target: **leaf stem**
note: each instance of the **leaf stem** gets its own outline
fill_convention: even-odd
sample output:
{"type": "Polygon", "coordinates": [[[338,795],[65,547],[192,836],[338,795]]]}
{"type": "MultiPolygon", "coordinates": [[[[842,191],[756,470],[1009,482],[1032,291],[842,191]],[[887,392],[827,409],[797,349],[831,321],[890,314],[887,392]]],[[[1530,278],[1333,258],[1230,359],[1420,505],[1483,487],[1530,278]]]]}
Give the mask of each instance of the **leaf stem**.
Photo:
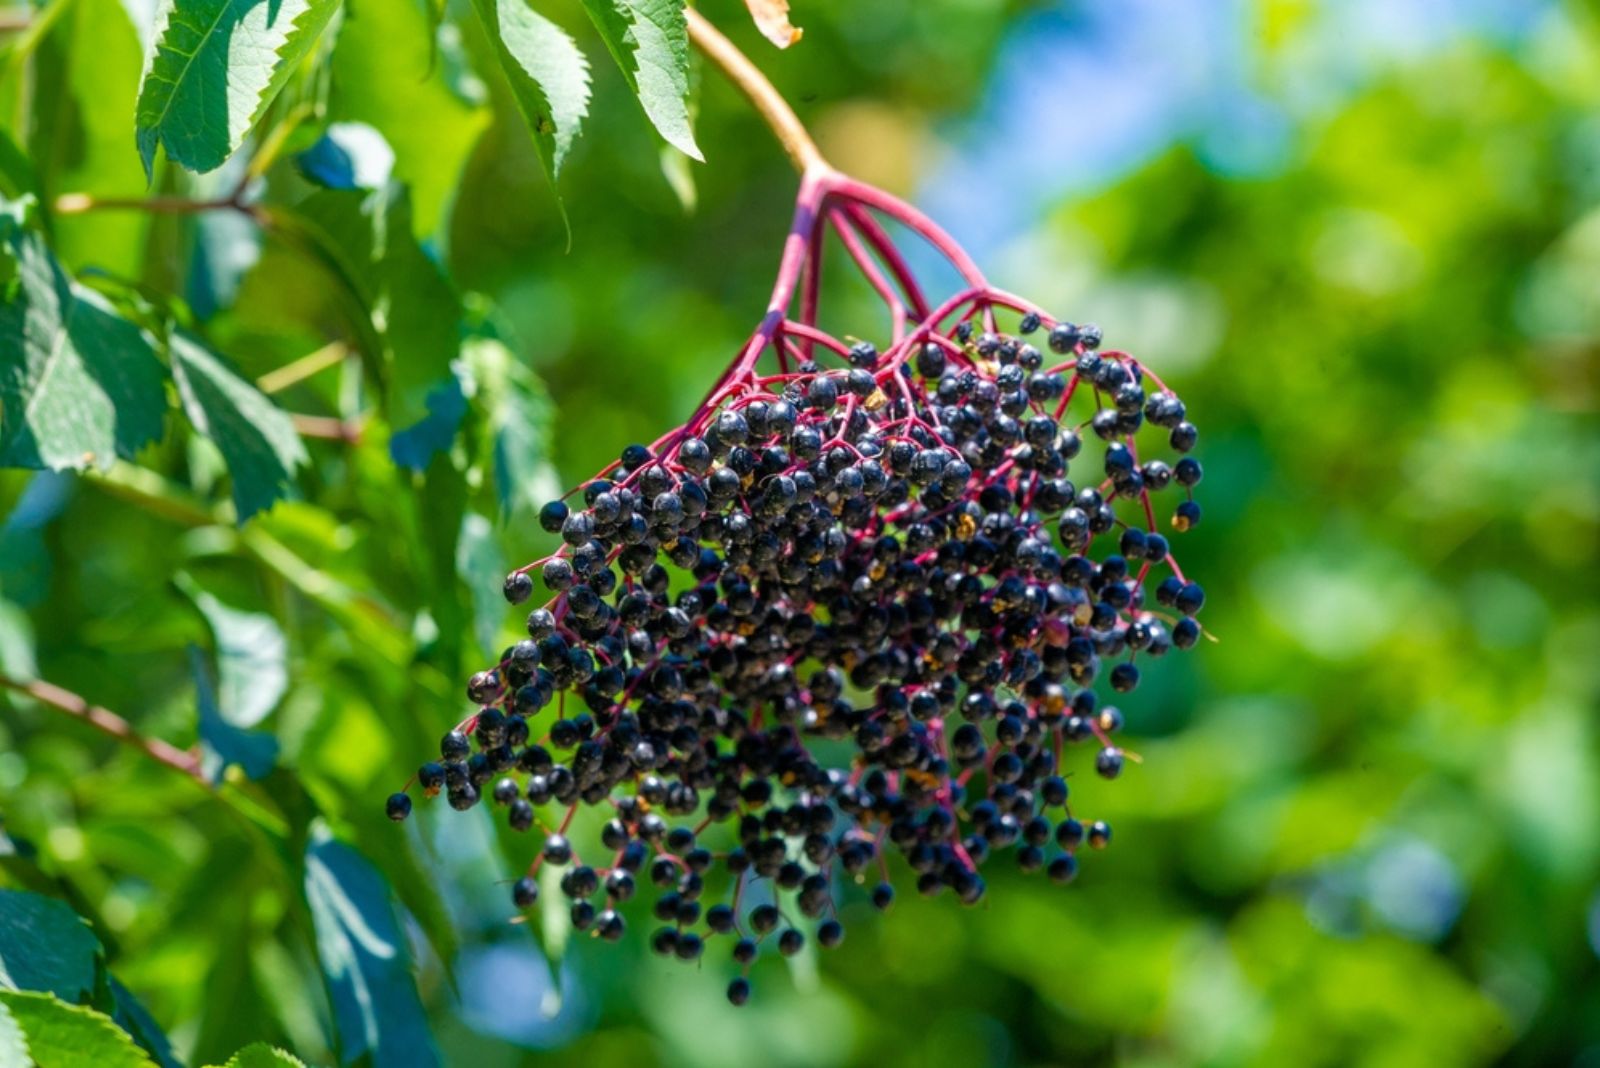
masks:
{"type": "Polygon", "coordinates": [[[691,7],[685,10],[690,39],[750,101],[768,125],[802,174],[830,169],[815,143],[788,103],[753,62],[705,18],[691,7]]]}
{"type": "Polygon", "coordinates": [[[350,354],[349,348],[341,341],[334,341],[310,353],[261,376],[256,381],[257,388],[268,395],[280,392],[344,361],[350,354]]]}
{"type": "Polygon", "coordinates": [[[156,761],[211,789],[211,785],[204,776],[198,756],[192,752],[180,749],[164,741],[143,736],[124,718],[109,710],[92,704],[82,696],[51,683],[40,680],[25,681],[0,674],[0,687],[30,696],[41,703],[81,720],[156,761]]]}

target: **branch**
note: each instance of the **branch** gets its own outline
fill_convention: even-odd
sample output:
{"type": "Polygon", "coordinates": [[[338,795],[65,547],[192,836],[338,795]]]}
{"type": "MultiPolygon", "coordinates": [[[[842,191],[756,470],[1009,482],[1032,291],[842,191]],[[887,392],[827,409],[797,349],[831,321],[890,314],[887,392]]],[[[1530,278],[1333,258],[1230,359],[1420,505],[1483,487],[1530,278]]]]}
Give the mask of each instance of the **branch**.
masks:
{"type": "Polygon", "coordinates": [[[0,687],[25,694],[46,705],[83,721],[161,764],[211,789],[211,785],[202,772],[199,758],[192,752],[180,749],[164,741],[143,736],[127,720],[105,708],[91,704],[82,696],[42,680],[24,681],[0,674],[0,687]]]}
{"type": "Polygon", "coordinates": [[[685,11],[690,38],[697,48],[718,67],[752,103],[788,153],[795,166],[802,174],[830,169],[813,140],[788,103],[753,62],[707,20],[691,7],[685,11]]]}

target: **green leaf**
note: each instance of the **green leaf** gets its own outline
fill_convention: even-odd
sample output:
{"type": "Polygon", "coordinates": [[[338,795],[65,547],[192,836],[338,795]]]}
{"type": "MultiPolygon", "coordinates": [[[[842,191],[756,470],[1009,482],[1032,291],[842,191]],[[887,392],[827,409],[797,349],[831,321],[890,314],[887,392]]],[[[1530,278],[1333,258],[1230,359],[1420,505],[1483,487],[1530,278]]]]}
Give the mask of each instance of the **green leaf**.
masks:
{"type": "Polygon", "coordinates": [[[157,145],[165,146],[168,158],[194,172],[212,171],[231,155],[313,46],[339,5],[339,0],[164,0],[156,15],[152,49],[147,58],[136,105],[137,145],[148,177],[152,172],[157,145]]]}
{"type": "Polygon", "coordinates": [[[533,509],[562,491],[550,460],[551,424],[554,408],[544,382],[499,341],[486,338],[472,339],[465,348],[466,361],[478,386],[476,399],[485,411],[492,438],[493,474],[502,517],[524,508],[533,509]]]}
{"type": "Polygon", "coordinates": [[[23,1066],[29,1063],[27,1042],[21,1026],[5,1005],[0,1002],[0,1064],[11,1066],[23,1066]]]}
{"type": "Polygon", "coordinates": [[[286,1051],[270,1046],[265,1043],[255,1043],[237,1052],[222,1068],[305,1068],[304,1062],[286,1051]]]}
{"type": "Polygon", "coordinates": [[[438,1059],[415,986],[406,945],[390,901],[390,891],[381,874],[352,847],[332,839],[324,826],[314,829],[305,857],[305,893],[314,923],[318,956],[332,1002],[342,1061],[348,1063],[367,1057],[375,1064],[401,1066],[438,1064],[438,1059]]]}
{"type": "Polygon", "coordinates": [[[225,459],[232,479],[233,500],[241,523],[284,496],[293,484],[294,471],[307,461],[307,454],[289,416],[256,387],[225,364],[223,360],[189,335],[177,332],[170,340],[173,374],[185,412],[197,430],[213,441],[225,459]]]}
{"type": "Polygon", "coordinates": [[[506,574],[505,560],[494,537],[492,525],[488,519],[476,514],[467,514],[463,519],[456,550],[456,563],[458,574],[469,590],[473,611],[473,631],[481,653],[492,656],[501,647],[497,641],[505,614],[505,601],[499,590],[506,574]]]}
{"type": "Polygon", "coordinates": [[[525,0],[474,0],[474,6],[492,41],[515,100],[532,135],[537,152],[553,188],[587,111],[589,96],[589,73],[587,61],[569,34],[531,9],[525,0]]]}
{"type": "Polygon", "coordinates": [[[176,584],[195,604],[211,629],[215,644],[218,672],[218,701],[222,715],[232,725],[243,728],[255,727],[276,705],[288,688],[288,643],[275,619],[268,614],[243,611],[228,606],[203,589],[187,574],[180,573],[175,578],[176,584]]]}
{"type": "Polygon", "coordinates": [[[704,160],[694,138],[689,107],[690,83],[690,50],[683,4],[677,0],[583,0],[583,5],[658,133],[669,143],[693,159],[704,160]]]}
{"type": "Polygon", "coordinates": [[[262,778],[271,772],[275,764],[279,748],[276,737],[266,732],[249,730],[235,726],[224,717],[218,707],[212,681],[202,652],[192,644],[189,648],[192,672],[196,684],[199,722],[199,733],[202,752],[202,769],[211,782],[220,782],[224,771],[230,765],[238,765],[248,778],[254,780],[262,778]]]}
{"type": "Polygon", "coordinates": [[[86,922],[62,902],[26,891],[0,890],[0,988],[48,992],[74,1002],[89,997],[94,991],[100,944],[86,922]]]}
{"type": "Polygon", "coordinates": [[[75,470],[94,464],[107,469],[118,455],[130,457],[145,444],[160,437],[165,410],[164,371],[146,334],[111,308],[103,297],[69,279],[36,232],[23,228],[13,213],[0,212],[0,262],[10,262],[14,274],[0,309],[0,466],[75,470]]]}
{"type": "Polygon", "coordinates": [[[438,266],[421,247],[413,233],[410,200],[404,187],[393,182],[374,192],[327,190],[312,195],[302,206],[302,220],[317,255],[334,272],[369,319],[367,327],[384,377],[389,420],[396,427],[406,427],[427,416],[426,398],[431,390],[450,376],[449,364],[460,348],[461,302],[438,266]]]}
{"type": "Polygon", "coordinates": [[[26,1038],[28,1054],[36,1068],[148,1068],[154,1064],[111,1019],[100,1013],[82,1006],[69,1004],[49,994],[0,991],[0,1002],[26,1038]]]}

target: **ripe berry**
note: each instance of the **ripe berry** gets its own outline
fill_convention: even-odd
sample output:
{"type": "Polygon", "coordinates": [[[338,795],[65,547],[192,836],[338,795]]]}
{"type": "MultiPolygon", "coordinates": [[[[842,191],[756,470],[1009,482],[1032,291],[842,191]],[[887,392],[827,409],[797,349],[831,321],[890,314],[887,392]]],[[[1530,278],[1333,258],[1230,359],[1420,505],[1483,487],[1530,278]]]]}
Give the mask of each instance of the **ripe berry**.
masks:
{"type": "Polygon", "coordinates": [[[388,818],[397,822],[405,819],[409,816],[412,809],[412,803],[410,797],[402,792],[397,792],[389,797],[386,804],[386,811],[388,818]]]}
{"type": "Polygon", "coordinates": [[[727,990],[727,997],[730,1003],[736,1006],[744,1005],[748,1001],[751,991],[750,984],[747,979],[741,976],[730,981],[727,990]]]}
{"type": "Polygon", "coordinates": [[[525,573],[519,571],[508,574],[504,582],[503,593],[507,601],[514,605],[522,604],[530,597],[533,591],[532,579],[525,573]]]}
{"type": "Polygon", "coordinates": [[[539,894],[539,889],[535,880],[529,877],[522,877],[516,881],[513,887],[513,900],[515,905],[521,909],[529,908],[537,902],[539,894]]]}
{"type": "Polygon", "coordinates": [[[571,861],[573,854],[572,848],[565,836],[558,834],[551,834],[546,838],[543,849],[543,855],[547,861],[558,866],[567,864],[571,861]]]}

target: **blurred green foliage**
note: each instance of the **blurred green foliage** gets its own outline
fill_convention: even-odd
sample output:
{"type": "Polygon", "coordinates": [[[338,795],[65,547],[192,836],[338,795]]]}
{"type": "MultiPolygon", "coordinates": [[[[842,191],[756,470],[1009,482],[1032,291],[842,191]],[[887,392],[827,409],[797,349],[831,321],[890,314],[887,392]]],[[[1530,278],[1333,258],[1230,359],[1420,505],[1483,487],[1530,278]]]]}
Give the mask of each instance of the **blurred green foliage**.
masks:
{"type": "MultiPolygon", "coordinates": [[[[641,938],[611,947],[574,939],[551,976],[527,927],[509,924],[502,850],[486,819],[427,809],[400,829],[381,807],[461,710],[457,680],[512,630],[495,585],[504,565],[543,554],[526,487],[568,485],[684,417],[763,309],[795,181],[756,119],[711,71],[699,71],[693,210],[684,210],[620,73],[595,63],[593,116],[562,175],[572,248],[520,117],[470,21],[433,29],[431,4],[351,0],[332,52],[283,98],[317,105],[287,149],[304,151],[329,122],[367,122],[388,139],[418,239],[462,297],[470,340],[457,366],[472,403],[461,436],[414,472],[398,467],[359,367],[347,359],[276,394],[294,412],[362,424],[358,441],[311,440],[295,497],[235,528],[223,466],[204,439],[180,431],[104,476],[0,471],[0,672],[57,682],[179,746],[195,742],[202,718],[188,646],[217,677],[230,730],[271,731],[278,768],[254,783],[233,775],[217,794],[23,697],[0,696],[0,883],[58,897],[91,922],[109,969],[143,1003],[188,1063],[210,1064],[259,1039],[332,1064],[340,988],[318,984],[314,947],[326,943],[325,852],[389,882],[404,913],[433,1038],[450,1064],[1600,1065],[1600,441],[1595,422],[1600,326],[1600,19],[1582,3],[1544,5],[1514,37],[1474,32],[1396,54],[1320,96],[1304,92],[1312,58],[1342,55],[1332,1],[1254,0],[1225,17],[1253,87],[1290,116],[1280,159],[1240,172],[1219,166],[1200,136],[1176,136],[1119,176],[1060,192],[986,264],[998,284],[1104,328],[1177,387],[1201,426],[1206,523],[1186,540],[1185,568],[1207,583],[1210,645],[1153,670],[1126,711],[1139,764],[1112,785],[1081,776],[1081,796],[1118,831],[1070,890],[999,874],[978,911],[906,895],[885,918],[848,905],[849,941],[826,958],[760,965],[751,1006],[727,1007],[720,958],[692,970],[651,957],[641,938]],[[284,638],[279,683],[233,661],[223,613],[247,613],[284,638]],[[494,458],[507,419],[537,409],[521,440],[518,493],[502,508],[494,458]],[[254,720],[227,688],[282,690],[254,720]]],[[[703,4],[771,72],[839,166],[909,194],[984,132],[954,127],[1027,50],[1000,47],[1044,6],[960,0],[795,0],[804,41],[781,54],[760,41],[733,0],[703,4]]],[[[258,376],[351,335],[326,271],[295,239],[230,218],[107,211],[53,216],[51,246],[79,274],[183,297],[213,347],[258,376]]],[[[30,75],[0,82],[0,128],[31,157],[41,195],[145,196],[131,122],[142,45],[114,0],[70,0],[38,43],[30,75]]],[[[267,171],[268,204],[322,198],[287,157],[267,171]]],[[[228,182],[165,171],[158,192],[213,196],[228,182]]],[[[843,293],[866,335],[877,326],[860,294],[843,293]]],[[[540,6],[575,31],[577,2],[540,6]]]]}

